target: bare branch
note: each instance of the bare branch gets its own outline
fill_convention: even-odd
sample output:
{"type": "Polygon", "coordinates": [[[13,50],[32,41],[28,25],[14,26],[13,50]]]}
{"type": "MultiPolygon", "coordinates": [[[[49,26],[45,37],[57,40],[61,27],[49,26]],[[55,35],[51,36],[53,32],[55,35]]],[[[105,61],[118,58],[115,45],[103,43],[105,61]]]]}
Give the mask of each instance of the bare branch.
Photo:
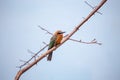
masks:
{"type": "Polygon", "coordinates": [[[69,40],[81,43],[88,44],[95,44],[102,45],[102,43],[98,43],[95,38],[94,40],[93,38],[93,40],[89,42],[85,42],[81,40],[77,40],[73,39],[70,38],[69,40]]]}
{"type": "Polygon", "coordinates": [[[26,61],[22,60],[19,61],[23,62],[25,63],[19,66],[16,66],[21,69],[23,67],[28,64],[29,64],[30,61],[32,61],[32,59],[36,60],[36,57],[39,57],[38,54],[45,49],[48,45],[46,45],[35,54],[33,53],[35,52],[33,52],[29,50],[28,51],[28,52],[34,54],[31,58],[30,59],[26,61]]]}
{"type": "MultiPolygon", "coordinates": [[[[87,5],[93,9],[95,9],[97,6],[94,7],[86,1],[84,1],[87,5]]],[[[102,15],[102,13],[98,11],[96,12],[102,15]]]]}
{"type": "Polygon", "coordinates": [[[44,28],[39,25],[38,27],[42,29],[40,30],[43,30],[52,35],[53,35],[53,34],[44,28]]]}
{"type": "MultiPolygon", "coordinates": [[[[91,18],[91,16],[92,16],[97,12],[99,8],[103,6],[103,4],[108,0],[102,0],[96,8],[83,20],[78,26],[74,28],[72,32],[67,35],[69,36],[67,36],[63,39],[62,43],[48,50],[43,54],[36,59],[36,60],[32,62],[28,65],[26,65],[23,69],[19,70],[15,77],[15,80],[19,80],[20,76],[25,72],[32,67],[42,59],[47,55],[51,53],[51,52],[55,50],[63,44],[68,40],[69,40],[72,35],[76,32],[77,32],[80,27],[87,21],[89,21],[87,20],[91,18]]],[[[40,52],[42,49],[41,50],[36,53],[36,54],[40,52]]],[[[47,47],[46,45],[45,47],[47,47]]]]}

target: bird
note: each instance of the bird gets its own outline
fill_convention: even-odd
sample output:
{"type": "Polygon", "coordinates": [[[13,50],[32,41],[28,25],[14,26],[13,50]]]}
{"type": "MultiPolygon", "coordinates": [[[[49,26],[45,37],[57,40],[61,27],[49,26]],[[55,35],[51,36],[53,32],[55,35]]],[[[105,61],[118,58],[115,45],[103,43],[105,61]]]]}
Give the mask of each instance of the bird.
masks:
{"type": "MultiPolygon", "coordinates": [[[[63,38],[63,33],[66,33],[60,30],[57,30],[53,35],[50,40],[50,42],[48,46],[49,46],[48,49],[48,50],[54,47],[55,46],[56,46],[61,43],[61,42],[63,38]]],[[[47,61],[51,61],[52,57],[52,53],[54,53],[53,52],[49,53],[47,57],[47,61]]]]}

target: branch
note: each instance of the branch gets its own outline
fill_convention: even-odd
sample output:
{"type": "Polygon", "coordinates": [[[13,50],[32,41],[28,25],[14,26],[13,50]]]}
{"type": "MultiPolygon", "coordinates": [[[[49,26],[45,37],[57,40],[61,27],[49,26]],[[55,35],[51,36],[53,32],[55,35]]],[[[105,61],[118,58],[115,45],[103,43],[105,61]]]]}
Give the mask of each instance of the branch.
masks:
{"type": "Polygon", "coordinates": [[[50,34],[53,35],[53,34],[44,28],[39,25],[38,27],[50,34]]]}
{"type": "MultiPolygon", "coordinates": [[[[34,54],[30,59],[26,61],[22,60],[19,61],[23,62],[25,63],[19,66],[17,66],[17,68],[21,68],[20,69],[26,65],[29,64],[30,60],[31,62],[33,58],[34,59],[36,60],[36,58],[40,52],[44,50],[48,45],[47,44],[35,54],[31,51],[29,49],[28,52],[34,54]]],[[[45,44],[45,43],[44,42],[44,44],[45,44]]],[[[37,63],[36,62],[36,64],[37,64],[37,63]]]]}
{"type": "Polygon", "coordinates": [[[32,62],[28,65],[23,68],[24,69],[19,70],[15,77],[15,80],[19,80],[20,76],[25,72],[32,67],[42,59],[47,55],[51,53],[51,52],[55,50],[63,44],[68,40],[69,40],[70,37],[76,32],[77,32],[78,29],[88,20],[91,16],[95,14],[95,11],[96,13],[101,6],[102,8],[102,5],[108,0],[102,0],[96,8],[83,20],[78,26],[74,28],[72,32],[67,35],[69,36],[67,36],[63,39],[62,43],[48,50],[43,54],[36,59],[36,60],[32,62]]]}
{"type": "Polygon", "coordinates": [[[77,31],[87,20],[88,22],[88,18],[89,19],[100,9],[107,0],[102,0],[96,8],[94,9],[93,10],[81,23],[76,27],[75,26],[75,30],[74,28],[73,31],[65,38],[61,44],[62,44],[68,40],[76,31],[77,33],[77,31]]]}
{"type": "MultiPolygon", "coordinates": [[[[91,5],[86,1],[84,1],[87,5],[93,9],[95,9],[96,6],[94,7],[91,5]]],[[[96,12],[102,15],[102,13],[98,11],[96,12]]]]}
{"type": "Polygon", "coordinates": [[[95,44],[102,45],[102,43],[98,43],[95,38],[94,40],[93,38],[93,40],[89,42],[85,42],[81,40],[77,40],[73,39],[70,38],[69,40],[81,43],[88,44],[95,44]]]}

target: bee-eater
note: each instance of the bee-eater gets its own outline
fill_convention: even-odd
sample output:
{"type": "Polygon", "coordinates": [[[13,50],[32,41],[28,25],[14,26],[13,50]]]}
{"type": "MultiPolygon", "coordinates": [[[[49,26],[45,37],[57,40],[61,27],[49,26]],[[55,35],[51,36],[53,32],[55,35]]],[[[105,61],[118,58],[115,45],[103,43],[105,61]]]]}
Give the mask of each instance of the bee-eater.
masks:
{"type": "MultiPolygon", "coordinates": [[[[62,30],[57,30],[53,35],[50,40],[50,41],[49,45],[48,50],[61,43],[61,42],[63,38],[63,33],[66,33],[61,31],[62,30]]],[[[51,61],[52,57],[52,53],[54,52],[52,52],[48,55],[47,60],[50,61],[51,61]]]]}

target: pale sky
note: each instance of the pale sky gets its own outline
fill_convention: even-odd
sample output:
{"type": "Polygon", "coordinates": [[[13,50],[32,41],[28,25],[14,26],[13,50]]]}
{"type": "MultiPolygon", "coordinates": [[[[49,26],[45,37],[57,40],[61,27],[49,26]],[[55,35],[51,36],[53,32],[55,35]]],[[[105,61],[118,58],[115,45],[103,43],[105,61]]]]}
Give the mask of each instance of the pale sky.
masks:
{"type": "MultiPolygon", "coordinates": [[[[102,45],[92,44],[85,44],[69,41],[68,41],[55,51],[54,52],[53,57],[51,62],[48,62],[45,58],[36,65],[26,72],[21,76],[20,80],[120,80],[120,17],[119,0],[108,0],[103,7],[99,10],[103,15],[97,13],[88,20],[72,38],[77,40],[90,41],[96,37],[97,41],[102,43],[102,45]]],[[[53,33],[59,29],[67,32],[65,33],[67,34],[73,30],[75,26],[77,26],[83,19],[85,17],[93,10],[89,6],[84,3],[84,0],[58,0],[60,1],[54,0],[0,0],[0,55],[1,53],[0,60],[0,80],[13,80],[16,74],[19,69],[15,67],[24,64],[18,60],[28,60],[32,56],[26,51],[29,49],[34,52],[39,51],[44,45],[42,42],[50,43],[49,42],[51,35],[47,34],[38,27],[38,24],[53,33]]],[[[87,0],[90,4],[95,6],[102,0],[87,0]]],[[[47,48],[41,53],[40,54],[44,53],[47,49],[47,48]]]]}

